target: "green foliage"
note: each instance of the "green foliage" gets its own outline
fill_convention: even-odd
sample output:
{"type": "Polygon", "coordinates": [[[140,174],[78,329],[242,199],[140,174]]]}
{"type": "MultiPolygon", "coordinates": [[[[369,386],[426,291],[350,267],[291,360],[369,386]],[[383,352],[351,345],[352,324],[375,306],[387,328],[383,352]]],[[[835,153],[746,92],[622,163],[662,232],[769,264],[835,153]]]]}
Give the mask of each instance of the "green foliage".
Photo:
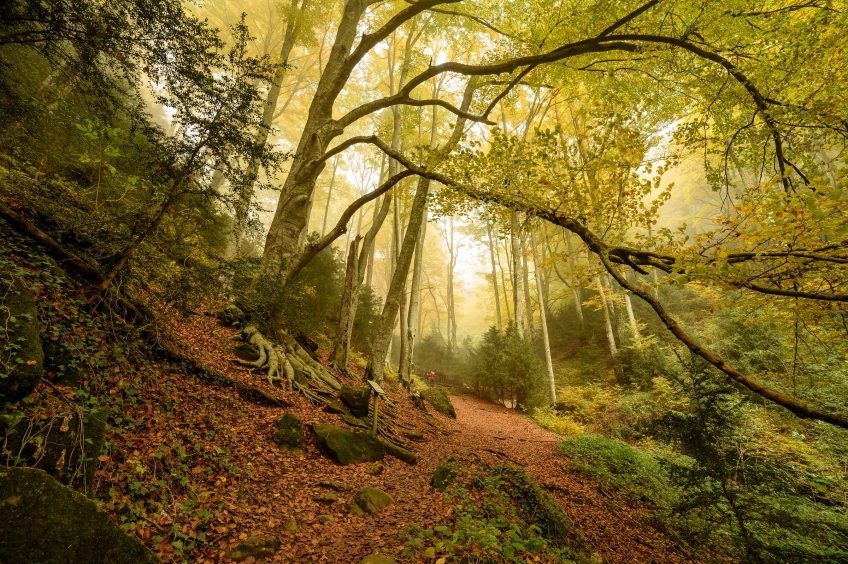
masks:
{"type": "Polygon", "coordinates": [[[615,490],[625,497],[634,501],[647,502],[656,508],[668,507],[670,491],[666,472],[655,458],[634,448],[625,442],[596,435],[583,435],[565,441],[561,446],[562,453],[571,459],[568,466],[585,474],[609,490],[615,490]]]}
{"type": "MultiPolygon", "coordinates": [[[[275,276],[264,273],[260,258],[245,258],[222,265],[227,297],[233,300],[251,322],[266,327],[285,328],[292,332],[318,336],[336,328],[338,317],[338,307],[343,289],[345,264],[342,252],[334,246],[328,246],[314,257],[307,266],[284,287],[280,287],[275,276]],[[271,318],[268,312],[274,312],[271,318]]],[[[309,238],[310,242],[319,236],[314,232],[309,238]]],[[[374,302],[366,302],[368,307],[374,307],[374,302]]]]}
{"type": "Polygon", "coordinates": [[[415,525],[410,526],[405,533],[406,544],[400,556],[408,557],[423,556],[430,559],[442,556],[451,561],[472,563],[493,562],[533,562],[535,557],[560,562],[587,562],[587,547],[581,536],[573,530],[573,526],[554,499],[535,484],[530,476],[519,468],[509,465],[490,466],[479,464],[464,467],[453,459],[440,465],[441,471],[451,476],[445,488],[445,501],[450,507],[440,524],[430,529],[423,529],[415,525]]]}
{"type": "Polygon", "coordinates": [[[544,401],[544,366],[527,340],[520,337],[514,325],[510,324],[503,333],[492,327],[484,335],[480,344],[472,349],[467,370],[469,382],[477,393],[485,397],[513,403],[517,407],[530,408],[544,401]]]}

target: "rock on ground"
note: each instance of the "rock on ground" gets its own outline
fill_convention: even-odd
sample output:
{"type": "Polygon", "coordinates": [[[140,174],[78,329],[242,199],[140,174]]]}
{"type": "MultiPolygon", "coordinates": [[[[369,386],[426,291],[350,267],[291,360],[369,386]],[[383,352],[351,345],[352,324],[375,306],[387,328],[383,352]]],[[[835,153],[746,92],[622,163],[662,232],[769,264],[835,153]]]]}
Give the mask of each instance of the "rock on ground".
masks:
{"type": "Polygon", "coordinates": [[[42,470],[30,468],[0,468],[0,562],[12,562],[50,564],[149,564],[158,563],[159,559],[138,540],[123,533],[109,516],[83,495],[59,483],[42,470]]]}
{"type": "Polygon", "coordinates": [[[339,397],[350,410],[353,415],[358,418],[363,418],[368,416],[368,411],[371,393],[370,386],[353,387],[345,384],[339,391],[339,397]]]}
{"type": "Polygon", "coordinates": [[[454,419],[456,418],[456,413],[448,393],[442,386],[433,386],[421,392],[421,395],[426,401],[430,403],[435,410],[445,415],[454,419]]]}
{"type": "Polygon", "coordinates": [[[374,513],[385,507],[387,507],[394,502],[393,498],[388,494],[379,489],[371,487],[366,487],[359,491],[356,495],[353,502],[349,508],[350,512],[355,516],[361,516],[374,513]]]}
{"type": "Polygon", "coordinates": [[[279,539],[272,535],[262,537],[252,536],[234,548],[226,552],[226,557],[234,561],[240,562],[252,557],[257,560],[266,557],[273,556],[279,545],[279,539]]]}
{"type": "Polygon", "coordinates": [[[7,429],[7,450],[19,454],[22,462],[28,466],[43,470],[63,484],[86,494],[92,491],[97,458],[104,444],[108,411],[103,410],[94,410],[87,414],[72,410],[41,422],[25,419],[7,429]],[[23,444],[24,437],[30,437],[38,435],[42,440],[39,446],[31,440],[23,444]]]}
{"type": "Polygon", "coordinates": [[[284,416],[275,422],[276,431],[273,433],[272,438],[279,448],[285,452],[292,454],[305,454],[305,448],[304,433],[301,421],[296,415],[287,412],[284,416]]]}
{"type": "Polygon", "coordinates": [[[44,357],[40,341],[36,305],[32,293],[16,278],[12,278],[7,272],[0,276],[0,402],[16,403],[34,391],[41,379],[43,371],[44,357]]]}
{"type": "Polygon", "coordinates": [[[323,424],[316,424],[311,427],[315,437],[316,447],[330,455],[343,465],[365,462],[373,462],[383,459],[385,452],[383,444],[374,436],[368,433],[358,432],[352,432],[338,426],[323,424]]]}

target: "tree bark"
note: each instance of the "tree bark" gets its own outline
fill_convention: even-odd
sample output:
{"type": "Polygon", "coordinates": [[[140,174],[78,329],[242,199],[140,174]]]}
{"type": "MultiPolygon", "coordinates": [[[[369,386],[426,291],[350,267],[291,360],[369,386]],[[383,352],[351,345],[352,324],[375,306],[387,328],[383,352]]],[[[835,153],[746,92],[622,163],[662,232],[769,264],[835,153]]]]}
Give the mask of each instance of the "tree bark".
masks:
{"type": "Polygon", "coordinates": [[[503,330],[499,295],[497,277],[497,272],[494,247],[492,239],[491,224],[487,223],[488,244],[490,252],[492,271],[492,278],[494,294],[496,314],[496,317],[498,332],[503,330]]]}
{"type": "MultiPolygon", "coordinates": [[[[420,314],[420,297],[421,275],[423,264],[423,256],[426,234],[428,210],[425,206],[420,232],[415,251],[408,315],[407,328],[408,334],[406,348],[401,347],[404,354],[400,360],[399,372],[402,382],[409,383],[415,345],[420,334],[419,324],[420,314]]],[[[429,192],[430,179],[421,179],[422,182],[427,182],[429,192]]]]}
{"type": "Polygon", "coordinates": [[[516,330],[519,336],[523,339],[525,335],[524,326],[525,321],[524,316],[524,298],[523,277],[521,273],[521,259],[520,242],[521,230],[519,218],[517,212],[511,212],[511,226],[512,264],[513,294],[516,330]]]}
{"type": "Polygon", "coordinates": [[[333,169],[330,181],[328,190],[327,199],[325,206],[322,223],[321,233],[323,236],[326,232],[326,227],[328,216],[328,212],[331,200],[333,189],[335,177],[337,172],[338,163],[340,156],[335,156],[333,163],[333,169]]]}
{"type": "Polygon", "coordinates": [[[577,283],[575,255],[571,240],[571,233],[566,230],[565,235],[566,243],[569,256],[569,263],[572,274],[572,282],[571,287],[574,299],[576,312],[579,322],[582,331],[584,328],[584,321],[582,309],[582,294],[581,289],[577,283]]]}
{"type": "Polygon", "coordinates": [[[533,305],[530,294],[529,273],[526,249],[526,234],[522,234],[520,240],[522,272],[523,276],[524,297],[525,307],[527,319],[528,335],[531,342],[535,340],[535,330],[533,316],[533,305]]]}
{"type": "MultiPolygon", "coordinates": [[[[239,196],[236,206],[232,230],[230,236],[225,257],[231,259],[239,256],[241,241],[260,166],[259,160],[255,157],[250,160],[245,175],[239,184],[239,196]]],[[[257,147],[264,146],[267,141],[274,118],[282,83],[286,70],[285,66],[280,66],[275,73],[266,98],[263,110],[263,118],[255,137],[255,143],[257,147]]],[[[280,61],[286,63],[297,40],[301,28],[299,21],[296,19],[287,23],[285,34],[280,53],[280,61]]],[[[307,4],[307,0],[291,0],[291,5],[293,9],[303,12],[307,4]]]]}
{"type": "Polygon", "coordinates": [[[335,346],[330,365],[342,374],[348,374],[349,333],[348,328],[355,313],[353,302],[353,296],[358,279],[358,248],[361,237],[357,235],[351,243],[348,254],[345,281],[341,304],[339,322],[335,346]]]}
{"type": "Polygon", "coordinates": [[[610,316],[607,299],[603,285],[600,276],[596,276],[595,280],[601,301],[604,315],[606,332],[610,349],[610,352],[613,357],[617,357],[617,348],[610,316]]]}
{"type": "Polygon", "coordinates": [[[408,274],[421,226],[429,187],[427,183],[419,182],[413,203],[409,223],[398,258],[397,267],[392,277],[381,317],[380,325],[374,340],[370,357],[366,370],[366,378],[382,382],[384,378],[384,363],[389,347],[400,307],[401,292],[404,292],[406,278],[408,274]]]}
{"type": "Polygon", "coordinates": [[[535,234],[531,230],[531,241],[533,248],[533,260],[535,273],[535,277],[540,307],[540,319],[547,371],[549,379],[550,393],[551,402],[556,403],[556,385],[552,362],[551,351],[546,316],[546,304],[544,301],[542,293],[542,282],[538,263],[535,252],[536,248],[535,234]]]}

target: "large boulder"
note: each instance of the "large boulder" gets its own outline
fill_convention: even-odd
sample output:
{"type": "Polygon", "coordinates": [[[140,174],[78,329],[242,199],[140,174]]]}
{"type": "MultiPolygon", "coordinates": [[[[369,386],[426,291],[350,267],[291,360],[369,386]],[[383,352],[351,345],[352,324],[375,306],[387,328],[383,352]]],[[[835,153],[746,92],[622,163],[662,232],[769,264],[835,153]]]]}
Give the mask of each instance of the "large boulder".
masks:
{"type": "Polygon", "coordinates": [[[366,514],[372,514],[392,504],[393,500],[391,496],[385,492],[379,489],[371,487],[366,487],[359,491],[356,495],[353,502],[349,507],[350,513],[355,516],[363,516],[366,514]]]}
{"type": "Polygon", "coordinates": [[[456,413],[448,393],[442,386],[433,386],[421,392],[421,395],[426,401],[430,403],[435,410],[445,415],[455,419],[456,417],[456,413]]]}
{"type": "Polygon", "coordinates": [[[31,468],[4,468],[0,469],[0,562],[22,562],[45,564],[149,564],[158,563],[159,559],[137,539],[124,534],[106,513],[99,509],[95,503],[79,493],[60,484],[42,470],[31,468]]]}
{"type": "Polygon", "coordinates": [[[7,274],[0,274],[0,340],[0,403],[16,403],[34,391],[42,378],[44,357],[39,336],[36,304],[32,293],[24,287],[20,280],[7,274]]]}
{"type": "Polygon", "coordinates": [[[274,423],[276,429],[272,436],[273,440],[282,451],[292,454],[305,454],[305,448],[304,433],[301,421],[295,414],[288,413],[274,423]]]}
{"type": "Polygon", "coordinates": [[[340,464],[345,465],[364,462],[373,462],[384,459],[385,450],[383,444],[373,435],[363,432],[352,432],[344,428],[325,424],[312,425],[312,429],[317,447],[337,460],[340,464]]]}
{"type": "Polygon", "coordinates": [[[86,494],[91,494],[98,456],[104,444],[108,413],[105,409],[91,411],[87,415],[73,410],[44,421],[34,421],[27,419],[7,429],[7,446],[10,451],[18,454],[20,463],[43,470],[61,483],[86,494]],[[41,440],[39,445],[30,439],[37,435],[41,440]],[[25,444],[24,437],[31,437],[25,444]]]}
{"type": "Polygon", "coordinates": [[[368,416],[368,412],[371,393],[370,386],[353,387],[345,384],[339,391],[339,397],[350,410],[353,415],[358,418],[364,418],[368,416]]]}

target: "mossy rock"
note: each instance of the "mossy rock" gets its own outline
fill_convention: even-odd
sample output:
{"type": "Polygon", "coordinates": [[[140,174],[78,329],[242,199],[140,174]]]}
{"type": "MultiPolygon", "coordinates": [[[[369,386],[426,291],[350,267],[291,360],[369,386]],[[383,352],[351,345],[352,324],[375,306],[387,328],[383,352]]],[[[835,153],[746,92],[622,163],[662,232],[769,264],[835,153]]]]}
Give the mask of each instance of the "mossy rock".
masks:
{"type": "Polygon", "coordinates": [[[272,438],[279,448],[285,452],[292,454],[305,454],[305,448],[304,433],[301,421],[298,417],[291,413],[287,413],[281,418],[275,422],[276,431],[273,433],[272,438]]]}
{"type": "Polygon", "coordinates": [[[108,411],[104,409],[83,414],[73,411],[58,414],[53,418],[43,421],[34,421],[27,419],[8,429],[7,448],[12,452],[19,453],[21,463],[43,470],[64,485],[69,486],[85,494],[91,494],[93,487],[94,473],[98,464],[97,457],[101,452],[105,439],[108,411]],[[21,443],[25,435],[31,437],[35,435],[43,439],[40,448],[33,442],[21,443]]]}
{"type": "Polygon", "coordinates": [[[383,444],[374,436],[368,433],[360,432],[352,432],[346,429],[332,425],[322,424],[318,424],[311,426],[315,437],[316,445],[319,449],[335,458],[340,464],[345,465],[364,462],[374,462],[383,459],[385,452],[383,444]]]}
{"type": "Polygon", "coordinates": [[[315,484],[321,487],[326,487],[332,489],[336,491],[341,492],[347,491],[351,489],[350,487],[343,483],[338,481],[320,481],[315,484]]]}
{"type": "MultiPolygon", "coordinates": [[[[352,505],[358,508],[365,514],[373,514],[381,509],[393,504],[393,500],[391,496],[385,492],[377,488],[371,487],[366,487],[359,491],[355,497],[352,505]]],[[[350,513],[356,513],[354,510],[350,513]]]]}
{"type": "Polygon", "coordinates": [[[345,414],[341,414],[342,420],[347,424],[351,426],[359,428],[368,429],[368,425],[363,420],[353,416],[352,414],[346,413],[345,414]]]}
{"type": "Polygon", "coordinates": [[[313,495],[312,500],[316,502],[322,503],[329,504],[335,503],[338,499],[338,495],[329,491],[328,493],[318,494],[313,495]]]}
{"type": "Polygon", "coordinates": [[[404,448],[387,441],[381,440],[386,454],[393,456],[411,465],[416,464],[417,458],[414,453],[404,448]]]}
{"type": "Polygon", "coordinates": [[[232,349],[233,354],[243,361],[256,362],[261,356],[254,346],[247,343],[242,343],[232,349]]]}
{"type": "Polygon", "coordinates": [[[40,341],[36,305],[32,293],[16,278],[12,278],[8,273],[0,274],[0,329],[0,369],[0,403],[16,403],[33,392],[41,380],[44,366],[44,356],[40,341]]]}
{"type": "Polygon", "coordinates": [[[377,463],[370,465],[366,468],[366,472],[372,475],[380,475],[384,471],[384,467],[381,462],[377,462],[377,463]]]}
{"type": "Polygon", "coordinates": [[[42,344],[44,358],[44,370],[55,372],[56,376],[54,383],[60,385],[77,389],[81,387],[84,380],[85,376],[82,370],[83,364],[81,360],[75,356],[72,352],[65,349],[59,342],[49,340],[42,344]]]}
{"type": "Polygon", "coordinates": [[[279,540],[274,535],[262,536],[264,537],[252,536],[234,548],[225,553],[226,557],[236,562],[240,562],[252,557],[257,560],[267,557],[273,556],[279,545],[279,540]]]}
{"type": "Polygon", "coordinates": [[[330,401],[322,410],[328,413],[342,415],[345,414],[350,414],[349,409],[337,401],[330,401]]]}
{"type": "Polygon", "coordinates": [[[421,393],[422,396],[426,401],[430,403],[435,410],[447,416],[456,419],[456,413],[447,390],[440,386],[432,386],[421,393]]]}
{"type": "Polygon", "coordinates": [[[31,468],[0,468],[0,562],[13,562],[47,564],[97,564],[107,562],[111,564],[151,564],[160,562],[158,558],[136,538],[124,534],[106,513],[99,509],[95,503],[76,491],[62,485],[42,470],[31,468]]]}
{"type": "Polygon", "coordinates": [[[450,484],[454,482],[458,468],[455,458],[451,458],[440,463],[437,467],[431,480],[431,485],[435,488],[441,491],[445,491],[450,484]]]}
{"type": "Polygon", "coordinates": [[[350,410],[353,415],[359,418],[363,418],[368,416],[370,397],[372,392],[370,386],[353,387],[345,384],[338,392],[339,397],[342,401],[350,410]]]}

